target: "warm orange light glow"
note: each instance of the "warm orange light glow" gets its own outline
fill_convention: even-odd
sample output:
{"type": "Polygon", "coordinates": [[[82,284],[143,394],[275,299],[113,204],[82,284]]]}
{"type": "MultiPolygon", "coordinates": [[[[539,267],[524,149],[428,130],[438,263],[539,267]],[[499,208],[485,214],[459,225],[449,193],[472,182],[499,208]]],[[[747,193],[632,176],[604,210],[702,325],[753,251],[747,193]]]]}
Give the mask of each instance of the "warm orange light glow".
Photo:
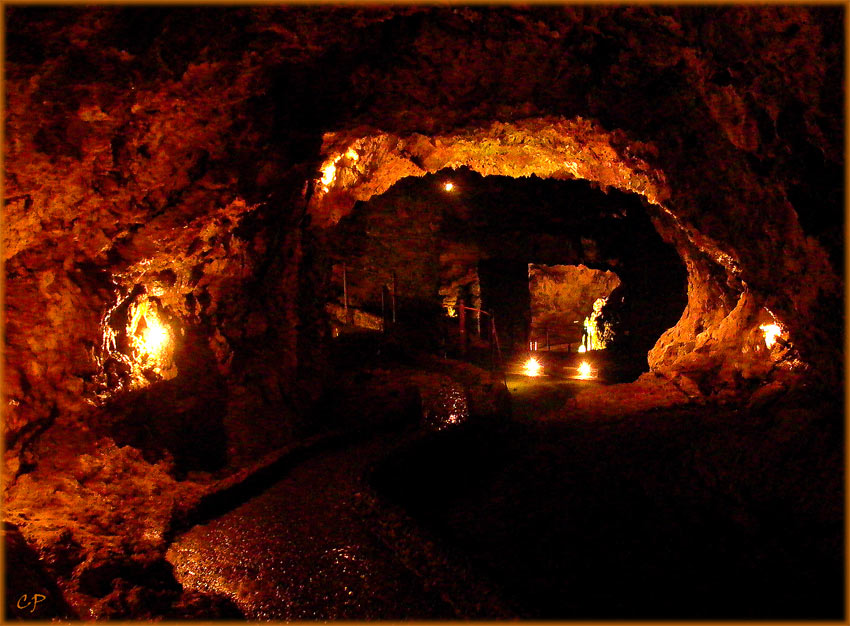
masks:
{"type": "Polygon", "coordinates": [[[592,371],[589,362],[583,361],[578,367],[578,378],[586,379],[591,378],[592,371]]]}
{"type": "Polygon", "coordinates": [[[144,347],[144,351],[153,355],[159,355],[168,340],[168,332],[157,319],[153,317],[146,319],[147,327],[142,336],[142,340],[144,347]]]}
{"type": "Polygon", "coordinates": [[[524,371],[527,376],[537,376],[541,374],[542,368],[540,362],[536,359],[532,357],[528,359],[524,365],[524,371]]]}
{"type": "Polygon", "coordinates": [[[759,327],[762,330],[764,334],[765,343],[768,348],[772,348],[776,341],[777,337],[781,337],[782,331],[779,325],[775,324],[766,324],[759,327]]]}
{"type": "Polygon", "coordinates": [[[335,176],[336,169],[335,160],[325,166],[322,170],[323,175],[321,181],[324,191],[327,191],[330,185],[333,181],[335,176]]]}
{"type": "Polygon", "coordinates": [[[601,329],[598,321],[602,315],[602,309],[607,301],[607,297],[602,297],[595,300],[592,313],[584,319],[583,323],[586,346],[585,350],[579,349],[579,353],[590,350],[603,350],[607,348],[607,344],[604,338],[604,331],[601,329]]]}
{"type": "Polygon", "coordinates": [[[173,377],[169,371],[173,368],[172,357],[173,348],[171,344],[172,338],[170,330],[160,319],[157,310],[150,300],[143,300],[133,310],[127,331],[132,343],[131,366],[134,383],[145,387],[146,379],[143,372],[147,370],[159,376],[173,377]]]}
{"type": "Polygon", "coordinates": [[[454,184],[450,182],[446,182],[444,186],[445,191],[450,192],[454,189],[454,184]]]}
{"type": "MultiPolygon", "coordinates": [[[[353,148],[349,148],[344,154],[340,154],[328,161],[321,169],[323,175],[320,181],[324,192],[328,191],[332,183],[334,182],[337,170],[337,164],[344,156],[350,161],[349,166],[359,160],[359,155],[353,148]]],[[[346,166],[345,162],[342,166],[346,166]]]]}
{"type": "MultiPolygon", "coordinates": [[[[178,373],[174,358],[176,331],[169,327],[162,315],[166,314],[157,297],[142,297],[129,303],[118,301],[104,317],[102,321],[103,334],[102,353],[93,355],[102,375],[99,379],[105,386],[95,393],[100,401],[106,401],[116,393],[147,387],[154,381],[174,379],[178,373]],[[127,305],[127,320],[114,319],[112,313],[121,304],[127,305]],[[121,321],[127,325],[121,330],[115,321],[121,321]],[[119,369],[107,367],[109,363],[120,364],[119,369]]],[[[98,405],[94,400],[86,400],[91,404],[98,405]]]]}
{"type": "Polygon", "coordinates": [[[580,345],[578,348],[578,352],[580,353],[584,353],[586,352],[586,348],[584,345],[580,345]]]}

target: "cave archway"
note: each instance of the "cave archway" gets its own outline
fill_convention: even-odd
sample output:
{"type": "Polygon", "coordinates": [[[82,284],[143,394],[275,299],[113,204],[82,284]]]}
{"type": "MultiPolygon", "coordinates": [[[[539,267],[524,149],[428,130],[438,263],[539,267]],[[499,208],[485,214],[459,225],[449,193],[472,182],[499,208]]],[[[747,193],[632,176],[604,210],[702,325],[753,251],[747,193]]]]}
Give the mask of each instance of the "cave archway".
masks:
{"type": "MultiPolygon", "coordinates": [[[[620,362],[632,361],[626,381],[647,370],[647,354],[662,334],[678,322],[686,305],[686,269],[674,248],[660,238],[640,196],[613,189],[604,193],[584,180],[561,180],[532,177],[482,176],[465,168],[447,168],[432,174],[401,179],[385,192],[361,202],[334,227],[326,229],[324,256],[329,259],[329,292],[325,309],[330,316],[333,336],[356,329],[381,330],[398,300],[401,324],[416,313],[417,326],[445,327],[448,321],[436,319],[440,312],[456,318],[458,300],[496,315],[500,346],[513,352],[536,340],[539,346],[557,345],[556,350],[577,351],[582,335],[582,320],[591,314],[595,300],[617,290],[605,311],[610,335],[606,343],[617,350],[620,362]],[[560,273],[558,280],[550,280],[552,273],[560,273]],[[532,321],[532,299],[537,317],[532,321]]],[[[480,313],[472,312],[471,334],[485,339],[489,334],[489,316],[481,326],[480,313]]]]}
{"type": "MultiPolygon", "coordinates": [[[[785,333],[788,328],[744,280],[744,272],[732,247],[718,243],[712,236],[680,219],[670,206],[674,193],[665,172],[655,165],[659,151],[652,144],[632,139],[622,131],[602,129],[597,123],[582,118],[544,117],[488,125],[430,137],[416,133],[400,135],[365,127],[325,134],[322,151],[326,158],[307,198],[312,229],[327,229],[353,210],[357,201],[365,201],[387,190],[400,179],[464,167],[485,176],[496,175],[519,178],[529,176],[567,180],[584,179],[604,189],[614,188],[642,196],[653,224],[664,241],[674,246],[688,270],[688,306],[676,325],[662,335],[648,354],[650,370],[670,378],[685,376],[691,389],[712,393],[727,386],[740,387],[742,377],[753,380],[770,371],[781,357],[767,348],[762,327],[775,324],[785,333]]],[[[782,357],[783,366],[791,368],[806,367],[800,360],[782,357]]]]}

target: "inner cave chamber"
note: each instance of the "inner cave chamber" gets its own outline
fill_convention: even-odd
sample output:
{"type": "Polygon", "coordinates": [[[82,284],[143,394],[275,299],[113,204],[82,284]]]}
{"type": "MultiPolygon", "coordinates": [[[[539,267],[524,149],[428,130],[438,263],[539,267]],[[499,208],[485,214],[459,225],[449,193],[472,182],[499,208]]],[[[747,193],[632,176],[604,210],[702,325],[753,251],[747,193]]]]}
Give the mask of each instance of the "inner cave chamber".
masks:
{"type": "Polygon", "coordinates": [[[25,7],[6,8],[4,265],[4,523],[7,617],[26,619],[840,619],[843,614],[844,252],[844,7],[25,7]]]}

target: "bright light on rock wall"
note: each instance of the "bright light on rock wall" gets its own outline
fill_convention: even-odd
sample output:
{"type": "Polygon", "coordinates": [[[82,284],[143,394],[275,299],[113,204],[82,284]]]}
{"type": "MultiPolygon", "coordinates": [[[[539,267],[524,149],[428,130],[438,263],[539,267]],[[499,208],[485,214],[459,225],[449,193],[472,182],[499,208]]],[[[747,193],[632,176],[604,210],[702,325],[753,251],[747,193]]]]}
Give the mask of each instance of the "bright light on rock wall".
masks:
{"type": "Polygon", "coordinates": [[[100,354],[93,357],[100,371],[101,385],[97,397],[104,402],[118,393],[146,387],[157,381],[173,379],[178,373],[174,360],[176,332],[166,319],[158,299],[141,295],[125,306],[120,300],[105,316],[102,323],[103,341],[100,354]]]}
{"type": "Polygon", "coordinates": [[[173,366],[173,340],[170,329],[159,317],[151,301],[146,299],[139,303],[133,311],[128,329],[128,335],[131,339],[132,351],[131,356],[132,374],[133,381],[140,386],[147,384],[152,380],[173,378],[176,374],[176,370],[173,366]]]}
{"type": "Polygon", "coordinates": [[[759,327],[763,332],[764,336],[765,344],[767,348],[771,348],[777,343],[777,337],[781,337],[782,331],[780,327],[776,324],[764,324],[759,327]]]}

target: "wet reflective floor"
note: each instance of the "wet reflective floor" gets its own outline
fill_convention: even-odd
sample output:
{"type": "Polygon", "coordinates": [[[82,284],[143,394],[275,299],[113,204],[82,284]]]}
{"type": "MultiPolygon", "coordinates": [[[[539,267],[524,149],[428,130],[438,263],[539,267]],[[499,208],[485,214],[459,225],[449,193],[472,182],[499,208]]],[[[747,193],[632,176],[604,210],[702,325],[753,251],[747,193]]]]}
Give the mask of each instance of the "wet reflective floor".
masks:
{"type": "Polygon", "coordinates": [[[469,416],[469,411],[464,388],[460,383],[443,381],[435,390],[423,386],[420,390],[422,404],[423,422],[428,429],[435,430],[442,430],[461,423],[467,420],[469,416]]]}
{"type": "Polygon", "coordinates": [[[354,500],[367,467],[383,454],[398,435],[381,435],[343,449],[324,451],[296,466],[265,492],[210,523],[196,526],[176,539],[167,554],[177,578],[186,588],[218,593],[231,598],[249,620],[300,620],[451,619],[454,615],[442,600],[425,590],[422,581],[394,559],[393,554],[371,534],[355,511],[354,500]]]}

